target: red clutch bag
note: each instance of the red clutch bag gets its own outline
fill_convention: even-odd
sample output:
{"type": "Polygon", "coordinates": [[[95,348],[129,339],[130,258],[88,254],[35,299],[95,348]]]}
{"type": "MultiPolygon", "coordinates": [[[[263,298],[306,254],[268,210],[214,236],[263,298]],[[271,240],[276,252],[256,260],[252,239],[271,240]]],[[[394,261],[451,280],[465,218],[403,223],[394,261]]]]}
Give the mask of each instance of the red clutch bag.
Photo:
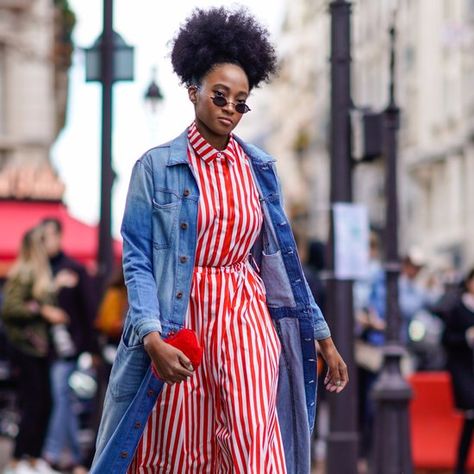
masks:
{"type": "MultiPolygon", "coordinates": [[[[203,353],[203,349],[199,342],[195,331],[184,328],[164,339],[164,341],[182,351],[190,360],[195,370],[201,364],[203,353]]],[[[152,370],[157,377],[160,377],[153,364],[152,365],[152,370]]]]}

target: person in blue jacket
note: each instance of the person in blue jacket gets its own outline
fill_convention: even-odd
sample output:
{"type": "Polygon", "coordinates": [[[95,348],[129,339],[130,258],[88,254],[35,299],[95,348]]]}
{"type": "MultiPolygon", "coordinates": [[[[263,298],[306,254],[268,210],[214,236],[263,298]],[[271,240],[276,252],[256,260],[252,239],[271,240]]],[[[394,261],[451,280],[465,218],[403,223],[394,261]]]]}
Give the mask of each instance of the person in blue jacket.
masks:
{"type": "MultiPolygon", "coordinates": [[[[255,294],[265,302],[261,318],[267,318],[281,345],[277,370],[278,383],[273,386],[279,432],[272,435],[281,437],[284,454],[284,466],[273,472],[304,474],[310,472],[310,438],[314,424],[317,380],[316,361],[317,342],[328,368],[324,383],[329,391],[340,393],[348,382],[347,369],[331,338],[328,326],[312,295],[304,276],[289,222],[283,208],[281,190],[273,158],[255,146],[246,143],[232,133],[249,108],[247,101],[252,89],[270,78],[276,69],[276,54],[268,38],[268,33],[247,11],[212,8],[207,10],[197,9],[180,29],[174,41],[171,58],[174,69],[185,86],[195,112],[194,123],[176,138],[145,153],[136,163],[132,173],[122,225],[124,274],[128,291],[129,309],[108,386],[92,469],[92,473],[135,473],[137,449],[152,412],[160,409],[160,394],[175,384],[191,387],[197,376],[185,353],[167,343],[164,339],[187,325],[188,306],[194,303],[196,265],[203,265],[197,260],[196,251],[204,230],[202,226],[204,207],[209,201],[211,189],[199,187],[196,170],[190,163],[198,146],[207,145],[204,160],[221,159],[234,153],[246,163],[253,191],[245,196],[246,205],[257,205],[256,212],[261,218],[261,225],[249,244],[248,256],[237,266],[246,275],[257,275],[264,293],[255,294]]],[[[155,461],[151,472],[228,472],[230,462],[232,472],[252,472],[253,460],[245,458],[242,465],[232,464],[231,455],[224,451],[217,453],[222,463],[206,464],[207,445],[199,452],[190,453],[186,469],[166,462],[153,454],[160,452],[149,436],[144,442],[155,461]]],[[[215,183],[231,203],[230,188],[242,197],[239,183],[227,181],[223,184],[215,183]]],[[[177,405],[160,414],[169,420],[182,415],[182,406],[177,405]]],[[[182,448],[171,435],[164,442],[177,457],[182,448]]],[[[191,426],[197,436],[208,420],[200,419],[191,426]]],[[[215,408],[219,416],[230,408],[218,404],[215,408]]],[[[210,370],[206,356],[198,370],[210,370]]],[[[240,393],[242,400],[251,399],[252,393],[240,393]]],[[[222,219],[224,214],[218,209],[213,219],[222,219]]],[[[199,385],[196,390],[209,391],[208,385],[199,385]]],[[[207,271],[217,275],[222,269],[218,267],[207,271]]],[[[221,364],[234,363],[224,356],[221,364]]],[[[225,394],[229,387],[221,386],[219,392],[225,394]]],[[[272,459],[263,471],[270,472],[272,459]]],[[[257,346],[265,344],[263,339],[256,341],[257,346]]],[[[227,176],[232,163],[225,166],[227,176]]],[[[246,430],[247,426],[241,425],[235,429],[246,430]]],[[[269,428],[262,425],[257,431],[269,428]]]]}

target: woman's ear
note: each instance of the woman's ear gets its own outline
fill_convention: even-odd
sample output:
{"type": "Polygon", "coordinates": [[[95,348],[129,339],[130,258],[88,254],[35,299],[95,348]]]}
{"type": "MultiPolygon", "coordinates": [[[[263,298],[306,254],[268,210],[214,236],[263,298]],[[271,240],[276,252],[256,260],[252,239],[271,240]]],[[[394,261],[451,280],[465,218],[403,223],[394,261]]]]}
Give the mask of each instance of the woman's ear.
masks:
{"type": "Polygon", "coordinates": [[[197,101],[198,87],[194,85],[188,87],[188,95],[189,99],[192,103],[196,105],[197,101]]]}

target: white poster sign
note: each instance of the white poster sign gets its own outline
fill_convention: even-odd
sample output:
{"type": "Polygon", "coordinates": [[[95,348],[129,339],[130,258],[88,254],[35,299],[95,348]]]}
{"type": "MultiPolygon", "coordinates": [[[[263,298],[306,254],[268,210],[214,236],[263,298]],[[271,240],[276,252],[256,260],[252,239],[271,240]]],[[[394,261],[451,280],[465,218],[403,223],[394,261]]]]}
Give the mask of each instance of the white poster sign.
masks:
{"type": "Polygon", "coordinates": [[[341,203],[337,203],[333,205],[333,212],[335,239],[335,279],[361,279],[367,276],[369,261],[369,226],[367,210],[365,206],[359,204],[341,203]]]}

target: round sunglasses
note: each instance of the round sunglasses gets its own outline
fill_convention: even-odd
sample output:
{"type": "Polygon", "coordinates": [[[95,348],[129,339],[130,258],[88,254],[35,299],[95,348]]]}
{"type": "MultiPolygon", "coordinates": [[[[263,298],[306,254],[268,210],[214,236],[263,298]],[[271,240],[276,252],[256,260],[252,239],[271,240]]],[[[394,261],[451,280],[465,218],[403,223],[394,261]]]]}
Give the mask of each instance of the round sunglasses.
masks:
{"type": "Polygon", "coordinates": [[[233,105],[236,111],[237,112],[241,114],[247,113],[251,110],[245,102],[241,102],[235,103],[230,102],[223,96],[216,95],[210,97],[213,102],[213,104],[219,107],[224,107],[229,104],[233,105]]]}

